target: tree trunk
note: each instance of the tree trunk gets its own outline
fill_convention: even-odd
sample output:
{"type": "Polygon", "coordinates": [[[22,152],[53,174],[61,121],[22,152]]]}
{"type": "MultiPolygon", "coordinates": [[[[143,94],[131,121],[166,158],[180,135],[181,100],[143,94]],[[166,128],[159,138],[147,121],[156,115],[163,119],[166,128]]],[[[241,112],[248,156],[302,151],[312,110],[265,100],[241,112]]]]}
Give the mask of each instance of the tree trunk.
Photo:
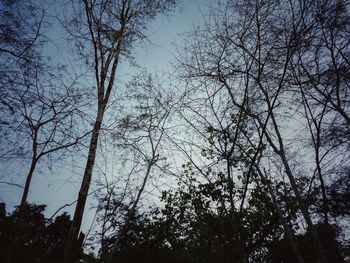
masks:
{"type": "MultiPolygon", "coordinates": [[[[126,220],[123,226],[122,227],[121,232],[125,231],[127,230],[136,211],[137,206],[142,194],[148,180],[151,170],[152,167],[156,161],[156,157],[153,155],[152,159],[148,162],[147,170],[140,189],[139,190],[136,198],[129,212],[126,220]]],[[[118,235],[114,243],[107,261],[107,263],[112,263],[113,257],[117,249],[120,237],[119,235],[118,235]]]]}
{"type": "Polygon", "coordinates": [[[76,207],[71,227],[68,236],[64,253],[63,263],[73,263],[75,259],[74,256],[78,237],[81,224],[86,201],[88,194],[89,189],[91,182],[92,174],[95,161],[99,134],[101,127],[104,113],[103,108],[100,104],[92,133],[89,149],[88,157],[84,174],[81,186],[79,193],[76,207]]]}
{"type": "Polygon", "coordinates": [[[268,135],[266,136],[270,145],[271,145],[274,150],[280,157],[285,170],[285,172],[289,179],[291,186],[297,200],[300,209],[307,224],[308,228],[309,234],[313,243],[314,252],[316,257],[318,257],[319,262],[324,263],[328,263],[325,255],[317,233],[310,216],[307,205],[305,204],[300,192],[296,183],[295,178],[289,165],[286,154],[284,148],[283,140],[276,121],[274,114],[272,112],[271,117],[274,129],[278,139],[279,150],[268,135]]]}
{"type": "Polygon", "coordinates": [[[38,158],[33,157],[32,160],[31,164],[30,169],[27,175],[25,184],[24,188],[20,205],[19,210],[20,211],[22,211],[26,202],[27,202],[28,195],[31,182],[36,166],[38,160],[36,159],[38,158]]]}
{"type": "Polygon", "coordinates": [[[26,205],[27,200],[29,192],[29,190],[31,182],[36,166],[37,163],[39,159],[37,156],[37,129],[34,129],[34,134],[32,146],[32,152],[33,150],[31,165],[29,171],[27,175],[25,184],[21,200],[19,207],[19,212],[17,220],[17,222],[15,222],[15,229],[17,233],[13,238],[13,239],[8,241],[12,243],[11,244],[7,253],[7,263],[9,263],[13,262],[13,256],[15,249],[16,246],[18,242],[17,236],[21,234],[23,226],[23,222],[22,217],[25,205],[26,205]]]}
{"type": "MultiPolygon", "coordinates": [[[[321,167],[321,163],[319,154],[319,150],[317,147],[316,152],[316,165],[317,171],[319,178],[321,187],[322,199],[323,201],[322,208],[324,215],[324,222],[327,226],[329,224],[328,215],[329,208],[325,185],[324,181],[321,167]]],[[[319,133],[318,136],[319,138],[319,133]]]]}
{"type": "Polygon", "coordinates": [[[309,234],[313,243],[313,244],[315,255],[319,260],[319,262],[323,263],[327,263],[327,259],[326,258],[316,230],[312,221],[307,207],[305,204],[297,186],[294,176],[293,176],[287,160],[285,156],[283,151],[281,156],[286,172],[287,175],[291,184],[292,189],[297,199],[299,206],[300,209],[307,224],[308,228],[309,234]]]}
{"type": "Polygon", "coordinates": [[[304,263],[304,261],[301,255],[298,250],[292,231],[285,218],[283,214],[283,212],[278,203],[277,199],[270,182],[262,172],[260,169],[257,169],[258,173],[260,176],[262,180],[263,184],[265,184],[268,188],[272,201],[278,215],[279,219],[280,219],[287,239],[289,243],[297,262],[300,263],[304,263]]]}

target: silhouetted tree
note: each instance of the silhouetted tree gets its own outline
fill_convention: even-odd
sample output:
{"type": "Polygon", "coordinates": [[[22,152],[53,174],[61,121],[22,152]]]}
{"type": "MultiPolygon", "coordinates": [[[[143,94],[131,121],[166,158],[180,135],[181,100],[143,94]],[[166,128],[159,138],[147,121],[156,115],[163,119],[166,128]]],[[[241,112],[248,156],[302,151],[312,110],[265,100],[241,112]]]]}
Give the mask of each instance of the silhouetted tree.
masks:
{"type": "Polygon", "coordinates": [[[15,252],[10,262],[27,262],[32,263],[37,262],[57,263],[62,261],[65,242],[71,221],[69,215],[65,213],[56,217],[53,221],[49,221],[44,217],[43,213],[45,209],[45,205],[25,204],[20,211],[18,206],[11,214],[6,214],[5,206],[2,202],[1,206],[0,225],[0,254],[3,259],[7,258],[9,250],[12,249],[13,244],[11,241],[15,237],[17,238],[14,249],[15,252]],[[23,225],[20,229],[16,226],[19,224],[23,225]]]}
{"type": "Polygon", "coordinates": [[[74,24],[78,32],[74,36],[79,52],[87,62],[87,66],[93,69],[95,80],[97,99],[97,107],[96,118],[94,122],[86,165],[82,182],[74,215],[73,222],[70,233],[66,246],[64,263],[72,262],[72,250],[78,236],[85,207],[86,200],[90,186],[94,164],[95,163],[98,140],[105,112],[107,108],[111,93],[115,84],[117,68],[122,57],[130,55],[134,43],[145,38],[144,31],[148,23],[153,20],[158,14],[165,13],[171,10],[175,4],[175,0],[161,0],[143,1],[125,0],[119,1],[101,0],[97,1],[83,0],[78,6],[79,14],[74,14],[74,24]]]}

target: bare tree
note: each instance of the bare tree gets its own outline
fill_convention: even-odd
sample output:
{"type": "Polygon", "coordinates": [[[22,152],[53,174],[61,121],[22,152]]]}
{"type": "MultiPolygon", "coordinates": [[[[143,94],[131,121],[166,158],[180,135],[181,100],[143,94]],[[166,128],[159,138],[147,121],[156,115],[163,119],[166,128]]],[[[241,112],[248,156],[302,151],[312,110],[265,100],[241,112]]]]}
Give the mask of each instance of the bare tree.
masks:
{"type": "MultiPolygon", "coordinates": [[[[7,143],[8,147],[5,151],[4,159],[7,156],[18,159],[17,161],[29,159],[30,164],[26,177],[22,195],[19,207],[19,213],[20,217],[25,208],[33,177],[40,162],[46,158],[53,159],[60,158],[59,153],[63,155],[74,146],[77,146],[81,141],[90,132],[84,132],[81,120],[84,115],[81,111],[83,110],[83,105],[88,102],[87,97],[82,94],[78,93],[76,81],[68,85],[63,81],[61,81],[59,76],[40,70],[36,75],[32,76],[24,75],[24,87],[19,88],[11,92],[7,99],[11,101],[11,106],[14,110],[14,114],[5,117],[10,120],[11,124],[7,125],[7,131],[10,135],[7,136],[11,143],[7,143]]],[[[12,262],[13,252],[18,238],[14,237],[13,245],[11,247],[8,254],[8,262],[12,262]]],[[[24,222],[19,217],[17,225],[18,236],[22,230],[24,222]]]]}
{"type": "MultiPolygon", "coordinates": [[[[124,233],[127,229],[134,217],[143,194],[146,189],[147,184],[155,167],[159,165],[159,161],[166,158],[160,156],[162,146],[169,121],[173,108],[176,103],[172,94],[166,91],[156,79],[148,75],[144,74],[135,78],[129,85],[127,89],[129,95],[125,96],[128,103],[135,104],[135,112],[130,113],[120,121],[120,127],[114,129],[116,142],[120,142],[121,147],[131,149],[129,150],[139,157],[138,164],[141,165],[140,175],[140,179],[133,194],[130,207],[127,208],[127,214],[119,232],[124,233]]],[[[110,252],[107,262],[112,263],[114,254],[118,251],[120,233],[116,238],[110,252]]]]}
{"type": "MultiPolygon", "coordinates": [[[[262,152],[268,147],[274,154],[276,168],[274,177],[281,176],[276,170],[283,166],[282,176],[287,177],[307,226],[307,231],[314,246],[314,254],[321,263],[327,261],[313,222],[316,218],[312,218],[309,208],[305,200],[306,193],[298,183],[301,170],[308,175],[307,180],[309,185],[313,184],[314,173],[308,174],[309,170],[301,152],[296,149],[300,144],[295,143],[293,148],[292,142],[296,137],[296,127],[310,124],[319,128],[318,137],[324,130],[320,123],[324,111],[328,112],[331,107],[347,120],[345,114],[339,113],[347,104],[347,85],[343,74],[338,74],[339,85],[319,84],[323,81],[315,82],[314,88],[319,90],[312,94],[307,92],[308,100],[316,104],[318,109],[310,119],[310,110],[306,116],[299,117],[301,103],[305,98],[306,89],[312,79],[324,79],[324,70],[316,71],[328,65],[321,57],[315,60],[312,54],[321,55],[310,49],[320,47],[318,39],[332,37],[332,33],[318,23],[320,13],[324,14],[323,21],[336,16],[340,19],[329,19],[339,25],[337,29],[338,43],[331,48],[338,51],[336,56],[330,55],[338,68],[346,63],[347,41],[342,37],[346,31],[346,4],[329,1],[322,2],[322,4],[305,1],[229,1],[220,6],[213,6],[204,26],[187,35],[185,48],[179,55],[179,74],[188,81],[188,86],[192,88],[192,101],[199,101],[199,94],[207,95],[205,102],[213,100],[221,100],[221,106],[227,102],[227,111],[231,112],[235,119],[232,125],[221,125],[225,117],[221,120],[216,117],[217,109],[211,111],[218,120],[219,126],[212,126],[222,137],[232,133],[231,142],[249,157],[251,164],[244,190],[247,194],[250,174],[257,168],[261,169],[260,176],[262,182],[267,182],[263,172],[268,159],[262,152]],[[295,72],[295,61],[301,61],[300,52],[311,68],[304,67],[306,72],[313,71],[304,82],[295,72]],[[226,132],[240,126],[242,113],[250,133],[240,133],[240,142],[235,139],[236,132],[226,132]],[[330,15],[323,13],[325,6],[333,7],[330,15]],[[324,89],[329,90],[323,94],[317,94],[324,89]],[[334,10],[338,10],[338,15],[331,14],[334,10]],[[298,163],[303,163],[304,167],[300,166],[296,168],[298,163]],[[313,40],[319,45],[312,46],[313,40]],[[317,60],[318,66],[311,65],[317,60]],[[249,154],[247,146],[252,148],[249,154]],[[300,92],[301,85],[304,93],[300,92]]],[[[320,139],[313,137],[316,158],[314,162],[320,182],[324,183],[321,167],[320,139]]],[[[204,122],[211,123],[211,118],[204,109],[196,108],[195,112],[204,122]]],[[[328,200],[323,193],[325,208],[328,200]]],[[[242,197],[241,208],[245,202],[245,196],[242,197]]],[[[218,145],[217,150],[223,149],[224,145],[218,145]]],[[[304,147],[303,151],[309,152],[309,148],[304,147]]],[[[298,261],[302,260],[299,254],[298,261]]],[[[328,55],[333,51],[327,51],[328,55]]],[[[290,230],[285,228],[286,233],[290,230]]]]}
{"type": "Polygon", "coordinates": [[[144,31],[148,22],[153,20],[157,14],[166,12],[172,9],[175,4],[175,0],[162,0],[142,1],[124,0],[120,1],[102,0],[97,1],[83,0],[77,7],[80,13],[75,15],[73,23],[76,27],[78,33],[74,33],[76,44],[80,52],[92,68],[94,73],[97,97],[97,112],[93,127],[86,166],[71,229],[67,240],[65,253],[64,262],[68,263],[73,261],[73,251],[76,243],[75,241],[79,233],[87,196],[89,189],[92,176],[93,167],[95,162],[98,140],[105,112],[114,86],[117,70],[121,57],[130,55],[134,42],[145,38],[144,31]]]}
{"type": "Polygon", "coordinates": [[[45,87],[41,86],[41,82],[36,83],[40,87],[33,87],[27,82],[27,89],[25,92],[18,94],[17,102],[13,101],[20,112],[21,120],[16,128],[17,135],[29,133],[29,141],[31,157],[30,166],[27,176],[21,200],[20,207],[24,206],[27,200],[31,181],[36,168],[39,161],[45,157],[50,156],[59,151],[67,150],[72,146],[76,145],[90,132],[79,132],[78,128],[82,124],[78,121],[84,116],[81,111],[83,107],[82,102],[84,97],[76,91],[74,83],[68,87],[63,83],[59,86],[55,88],[52,79],[45,85],[49,85],[49,90],[45,87]]]}
{"type": "Polygon", "coordinates": [[[20,1],[1,1],[0,6],[1,19],[0,44],[0,120],[2,125],[0,142],[1,146],[0,157],[5,160],[15,158],[21,159],[29,157],[30,167],[27,175],[20,206],[22,208],[27,200],[32,177],[39,161],[45,157],[52,157],[55,152],[67,149],[71,146],[76,145],[87,133],[77,131],[83,128],[78,120],[83,118],[84,107],[90,102],[87,93],[77,89],[79,85],[78,76],[71,77],[62,65],[53,66],[48,58],[43,55],[42,48],[49,41],[43,33],[48,24],[44,6],[30,0],[20,1]]]}
{"type": "Polygon", "coordinates": [[[114,126],[104,129],[105,136],[111,136],[111,142],[106,144],[108,154],[104,158],[105,162],[117,159],[116,168],[112,167],[114,162],[108,164],[105,169],[99,168],[104,174],[101,184],[105,186],[105,191],[96,195],[99,203],[97,209],[98,215],[97,219],[101,224],[101,229],[97,233],[99,237],[91,239],[97,239],[101,246],[100,252],[102,260],[109,261],[116,260],[115,255],[120,246],[119,242],[120,238],[128,229],[130,224],[132,224],[143,196],[149,187],[149,181],[158,181],[155,175],[159,173],[166,158],[164,157],[165,135],[169,128],[169,120],[174,106],[177,102],[171,92],[167,91],[157,79],[146,74],[141,74],[134,78],[127,86],[121,103],[125,106],[120,115],[119,119],[114,126]]]}
{"type": "Polygon", "coordinates": [[[327,195],[327,188],[331,183],[328,177],[331,173],[339,179],[342,172],[348,165],[346,161],[342,164],[342,160],[348,159],[349,135],[349,80],[348,76],[349,66],[349,39],[345,36],[349,34],[350,26],[348,10],[349,3],[342,1],[326,1],[319,4],[308,16],[313,21],[313,25],[307,34],[300,36],[295,54],[291,63],[294,85],[298,86],[297,95],[304,108],[303,116],[306,120],[310,133],[311,145],[314,150],[315,166],[315,173],[314,178],[319,180],[322,202],[321,208],[325,223],[329,224],[329,209],[330,201],[327,195]],[[333,162],[332,166],[326,165],[333,162]]]}

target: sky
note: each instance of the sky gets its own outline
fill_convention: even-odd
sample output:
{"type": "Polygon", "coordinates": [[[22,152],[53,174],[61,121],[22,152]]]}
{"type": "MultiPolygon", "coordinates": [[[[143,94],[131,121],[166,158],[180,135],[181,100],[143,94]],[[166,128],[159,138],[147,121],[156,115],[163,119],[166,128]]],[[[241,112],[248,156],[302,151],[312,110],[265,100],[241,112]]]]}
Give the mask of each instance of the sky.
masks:
{"type": "Polygon", "coordinates": [[[171,70],[171,63],[176,52],[175,47],[176,44],[181,44],[182,33],[191,31],[192,29],[203,21],[202,13],[206,12],[208,6],[209,0],[183,0],[181,5],[174,13],[169,16],[162,16],[150,25],[149,32],[150,39],[155,45],[147,45],[143,48],[141,47],[137,50],[139,62],[145,65],[148,70],[157,72],[162,71],[167,71],[171,70]]]}
{"type": "MultiPolygon", "coordinates": [[[[169,16],[159,16],[149,27],[148,34],[150,42],[138,46],[135,50],[136,63],[151,73],[171,73],[173,69],[171,65],[174,60],[176,49],[174,44],[181,45],[181,34],[192,30],[194,26],[200,24],[203,18],[202,14],[206,12],[209,0],[183,0],[179,8],[169,16]]],[[[85,162],[83,156],[80,163],[72,159],[68,159],[63,161],[50,163],[45,161],[40,162],[37,170],[33,178],[28,200],[33,203],[47,205],[46,216],[49,217],[59,208],[66,204],[72,203],[77,198],[77,194],[81,183],[85,162]]],[[[58,28],[58,23],[57,25],[45,32],[51,40],[51,45],[47,46],[43,53],[63,63],[68,63],[70,60],[70,53],[65,49],[62,30],[58,28]]],[[[23,161],[19,162],[15,160],[11,162],[0,163],[0,178],[9,178],[9,181],[24,186],[25,176],[29,168],[29,162],[23,161]]],[[[11,210],[15,206],[19,204],[22,192],[20,188],[12,186],[0,185],[0,201],[4,201],[7,205],[7,210],[11,210]]],[[[91,197],[87,204],[84,216],[82,229],[86,231],[90,225],[94,214],[93,210],[88,209],[92,203],[91,197]]],[[[126,63],[120,66],[119,76],[126,76],[130,77],[136,70],[126,63]]],[[[61,210],[71,213],[75,207],[74,205],[61,210]]],[[[98,177],[99,170],[95,166],[93,179],[98,177]]]]}

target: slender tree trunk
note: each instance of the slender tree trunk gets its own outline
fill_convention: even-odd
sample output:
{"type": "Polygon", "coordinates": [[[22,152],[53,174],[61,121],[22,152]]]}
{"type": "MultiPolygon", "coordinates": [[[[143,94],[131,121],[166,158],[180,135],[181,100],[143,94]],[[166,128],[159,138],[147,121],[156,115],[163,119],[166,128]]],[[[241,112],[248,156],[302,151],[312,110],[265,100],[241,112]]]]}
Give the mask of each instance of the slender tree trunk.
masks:
{"type": "Polygon", "coordinates": [[[33,156],[31,164],[30,169],[27,175],[25,184],[21,200],[20,206],[20,210],[21,212],[24,208],[25,203],[26,204],[28,196],[30,186],[31,182],[36,166],[38,160],[35,156],[34,158],[33,156]]]}
{"type": "Polygon", "coordinates": [[[310,216],[307,205],[305,204],[297,185],[296,181],[288,162],[284,149],[283,139],[282,138],[275,118],[272,112],[271,117],[273,124],[278,140],[279,146],[279,150],[276,146],[272,141],[271,138],[268,138],[269,144],[273,147],[275,151],[280,157],[284,167],[286,174],[288,177],[293,191],[297,200],[300,209],[307,224],[309,234],[313,243],[314,252],[316,257],[318,257],[319,262],[324,263],[328,263],[325,255],[317,233],[313,223],[310,216]]]}
{"type": "Polygon", "coordinates": [[[305,117],[307,121],[309,128],[310,133],[313,143],[314,147],[315,155],[316,170],[320,181],[322,197],[323,204],[322,205],[322,210],[324,214],[324,222],[327,226],[329,222],[328,219],[328,215],[329,207],[327,198],[326,189],[321,166],[321,162],[322,158],[320,157],[321,139],[321,127],[323,123],[323,119],[326,113],[327,103],[324,105],[320,116],[318,117],[315,116],[311,108],[301,83],[300,84],[300,90],[305,113],[305,117]],[[312,126],[316,127],[315,128],[315,135],[312,126]]]}
{"type": "Polygon", "coordinates": [[[29,190],[31,182],[36,166],[37,163],[39,159],[37,155],[37,141],[38,129],[34,127],[33,131],[32,154],[32,158],[30,168],[27,175],[25,184],[21,200],[19,207],[19,212],[18,217],[15,223],[15,229],[16,235],[12,238],[14,239],[9,240],[10,244],[11,244],[8,251],[7,252],[7,263],[9,263],[13,262],[13,255],[18,242],[18,235],[20,235],[22,231],[23,225],[22,215],[23,215],[24,208],[26,204],[29,192],[29,190]]]}
{"type": "Polygon", "coordinates": [[[39,159],[37,151],[38,144],[37,139],[38,141],[38,132],[39,128],[35,126],[32,129],[33,135],[32,140],[32,157],[30,169],[27,175],[26,180],[19,209],[19,214],[21,217],[21,211],[22,211],[27,200],[28,195],[31,182],[36,166],[37,163],[39,159]]]}
{"type": "MultiPolygon", "coordinates": [[[[156,156],[153,156],[152,160],[149,161],[148,164],[145,176],[142,183],[141,187],[138,192],[137,196],[130,210],[129,210],[127,218],[124,224],[121,229],[121,233],[122,232],[127,230],[136,211],[136,208],[143,192],[147,182],[150,175],[151,169],[156,160],[156,156]]],[[[114,243],[109,256],[106,263],[112,263],[113,257],[117,250],[120,238],[120,235],[118,235],[114,243]]]]}
{"type": "Polygon", "coordinates": [[[102,105],[98,105],[99,108],[92,133],[89,149],[88,157],[84,174],[81,186],[79,193],[76,207],[71,227],[68,236],[64,253],[63,263],[71,263],[75,261],[74,255],[79,248],[77,246],[77,239],[81,225],[87,197],[91,181],[94,164],[95,162],[98,139],[102,123],[104,111],[102,105]]]}
{"type": "Polygon", "coordinates": [[[276,197],[270,184],[268,184],[269,192],[278,215],[282,223],[286,237],[289,243],[297,262],[300,263],[304,263],[304,261],[298,249],[294,239],[292,231],[287,222],[279,205],[278,205],[276,197]]]}
{"type": "Polygon", "coordinates": [[[322,197],[323,201],[322,208],[324,215],[324,222],[327,226],[329,224],[328,215],[329,208],[328,201],[327,197],[325,184],[323,178],[319,155],[319,151],[317,149],[316,154],[316,162],[317,170],[319,177],[321,187],[322,197]]]}
{"type": "Polygon", "coordinates": [[[298,249],[293,236],[293,233],[284,216],[281,208],[278,203],[276,196],[270,182],[258,167],[258,174],[259,174],[261,178],[263,183],[267,186],[274,206],[278,215],[279,219],[280,219],[287,239],[290,245],[292,251],[296,259],[296,262],[300,263],[304,263],[304,261],[298,249]]]}
{"type": "Polygon", "coordinates": [[[298,201],[299,207],[308,226],[308,228],[309,234],[313,242],[315,255],[319,260],[319,262],[323,263],[327,262],[320,240],[310,216],[308,209],[302,198],[294,177],[292,173],[287,160],[284,154],[284,152],[281,156],[286,172],[287,175],[291,184],[292,189],[298,201]]]}

